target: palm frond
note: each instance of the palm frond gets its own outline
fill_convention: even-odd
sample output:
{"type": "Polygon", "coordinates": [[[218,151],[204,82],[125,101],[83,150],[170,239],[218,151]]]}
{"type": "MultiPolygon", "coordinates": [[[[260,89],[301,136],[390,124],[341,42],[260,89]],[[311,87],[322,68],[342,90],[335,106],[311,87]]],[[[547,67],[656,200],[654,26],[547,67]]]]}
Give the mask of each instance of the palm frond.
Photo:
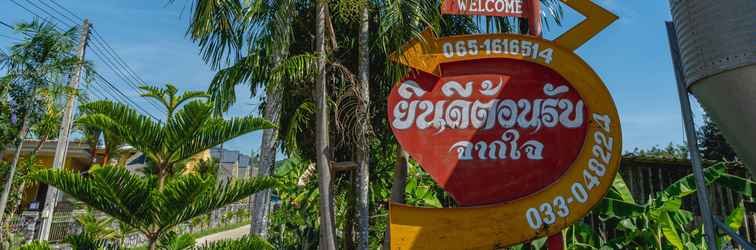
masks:
{"type": "Polygon", "coordinates": [[[245,28],[242,22],[243,10],[240,1],[232,0],[218,0],[216,1],[194,1],[192,21],[187,32],[187,34],[200,46],[203,59],[215,68],[238,57],[238,51],[241,51],[243,39],[242,35],[245,28]]]}

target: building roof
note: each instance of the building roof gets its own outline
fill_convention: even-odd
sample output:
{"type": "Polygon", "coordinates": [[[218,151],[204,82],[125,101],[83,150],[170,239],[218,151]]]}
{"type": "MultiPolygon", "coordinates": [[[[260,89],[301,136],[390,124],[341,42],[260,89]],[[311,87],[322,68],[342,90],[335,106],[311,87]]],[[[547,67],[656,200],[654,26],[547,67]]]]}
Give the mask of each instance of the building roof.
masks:
{"type": "MultiPolygon", "coordinates": [[[[251,157],[245,154],[244,154],[237,150],[229,150],[224,148],[223,150],[222,159],[221,163],[227,163],[229,164],[238,163],[240,168],[246,168],[250,166],[251,161],[251,157]]],[[[218,159],[221,157],[221,149],[217,147],[210,149],[211,158],[218,159]]]]}
{"type": "MultiPolygon", "coordinates": [[[[91,157],[89,145],[83,143],[73,142],[69,142],[67,154],[68,158],[78,159],[83,160],[87,160],[91,157]]],[[[37,156],[54,156],[57,146],[58,140],[49,140],[44,142],[37,153],[37,156]]],[[[22,155],[30,154],[39,144],[41,140],[32,139],[28,139],[23,142],[22,148],[22,155]]],[[[15,150],[15,146],[9,147],[5,150],[5,155],[12,155],[15,150]]]]}

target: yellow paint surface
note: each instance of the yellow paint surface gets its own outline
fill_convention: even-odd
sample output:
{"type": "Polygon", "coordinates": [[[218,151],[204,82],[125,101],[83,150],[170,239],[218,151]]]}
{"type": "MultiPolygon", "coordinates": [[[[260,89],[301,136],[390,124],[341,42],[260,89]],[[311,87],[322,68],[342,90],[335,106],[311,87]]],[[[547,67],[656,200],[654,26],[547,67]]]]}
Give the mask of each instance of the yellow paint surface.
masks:
{"type": "MultiPolygon", "coordinates": [[[[536,42],[544,48],[553,48],[553,58],[550,64],[541,59],[519,57],[508,55],[471,56],[446,59],[456,61],[495,57],[500,58],[515,58],[540,64],[550,68],[563,76],[578,92],[591,112],[587,114],[588,128],[584,145],[578,156],[562,178],[539,192],[511,202],[489,206],[457,208],[420,208],[394,204],[390,204],[391,249],[495,249],[512,245],[538,237],[555,234],[571,224],[581,219],[595,205],[599,202],[609,188],[618,169],[622,151],[621,131],[618,113],[608,90],[595,72],[579,57],[570,49],[560,46],[553,42],[534,37],[517,35],[486,35],[484,36],[460,36],[444,38],[439,40],[500,39],[516,39],[536,42]],[[596,143],[595,133],[602,133],[612,138],[611,155],[604,175],[598,178],[600,184],[590,190],[586,189],[589,198],[583,203],[575,201],[568,205],[569,213],[564,217],[558,217],[555,223],[534,230],[528,222],[526,216],[528,209],[535,208],[540,211],[539,207],[546,203],[553,204],[557,197],[573,197],[572,186],[576,183],[585,183],[584,171],[588,169],[588,163],[591,158],[595,158],[593,148],[596,143]],[[604,115],[611,119],[610,128],[603,128],[598,120],[594,119],[593,114],[604,115]]],[[[432,69],[428,67],[420,70],[432,69]]]]}

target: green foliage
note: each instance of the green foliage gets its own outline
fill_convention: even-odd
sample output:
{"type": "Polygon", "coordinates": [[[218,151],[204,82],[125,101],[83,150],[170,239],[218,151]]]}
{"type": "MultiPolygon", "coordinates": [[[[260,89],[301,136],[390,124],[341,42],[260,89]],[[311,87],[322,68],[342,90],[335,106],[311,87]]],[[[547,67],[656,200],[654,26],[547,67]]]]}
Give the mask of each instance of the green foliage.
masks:
{"type": "MultiPolygon", "coordinates": [[[[638,204],[633,198],[622,178],[618,175],[615,180],[607,195],[593,211],[606,223],[618,231],[617,237],[604,240],[596,235],[585,225],[580,223],[572,226],[567,232],[568,245],[575,249],[610,249],[646,248],[661,249],[705,249],[703,235],[700,229],[690,230],[693,221],[693,213],[682,208],[682,199],[696,192],[694,177],[690,175],[684,177],[668,186],[662,191],[651,196],[645,204],[638,204]]],[[[756,183],[727,173],[725,163],[721,163],[705,169],[705,180],[708,186],[715,183],[749,197],[752,189],[756,183]]],[[[734,210],[728,217],[725,223],[736,231],[740,228],[744,214],[744,210],[741,203],[740,207],[734,210]]],[[[730,240],[725,235],[720,235],[719,246],[730,240]]]]}
{"type": "Polygon", "coordinates": [[[162,235],[159,241],[158,245],[158,249],[163,250],[185,250],[192,249],[195,244],[196,238],[190,234],[177,235],[176,231],[171,231],[162,235]]]}
{"type": "Polygon", "coordinates": [[[165,178],[173,176],[181,172],[180,164],[201,152],[229,140],[256,130],[275,127],[271,123],[263,119],[251,117],[241,117],[228,120],[213,115],[213,104],[207,101],[195,100],[189,100],[205,95],[199,92],[187,92],[180,96],[176,96],[176,88],[169,84],[165,89],[146,87],[142,87],[150,92],[144,95],[160,100],[169,112],[165,121],[155,121],[123,104],[105,100],[88,103],[81,106],[84,115],[77,120],[78,124],[99,128],[107,134],[113,135],[146,155],[149,162],[154,169],[153,173],[158,177],[159,186],[163,185],[165,178]]]}
{"type": "Polygon", "coordinates": [[[225,250],[248,249],[270,250],[274,249],[273,245],[255,236],[246,236],[242,238],[235,240],[229,240],[214,242],[195,249],[199,250],[225,250]]]}
{"type": "Polygon", "coordinates": [[[704,115],[704,120],[705,124],[699,129],[698,134],[699,138],[698,145],[701,151],[702,156],[704,159],[716,161],[732,161],[736,160],[737,156],[734,151],[727,142],[716,123],[708,115],[704,115]]]}
{"type": "MultiPolygon", "coordinates": [[[[0,130],[3,136],[0,141],[3,145],[11,143],[18,137],[12,132],[17,132],[23,122],[33,126],[46,116],[48,121],[54,118],[56,112],[49,112],[49,104],[56,101],[55,96],[61,96],[62,91],[54,91],[65,89],[64,85],[78,66],[82,65],[86,76],[90,75],[92,71],[90,63],[79,61],[74,52],[78,46],[78,32],[76,27],[59,32],[52,23],[35,21],[28,23],[19,23],[14,28],[14,32],[26,35],[22,41],[12,45],[8,50],[0,51],[0,69],[4,69],[5,75],[0,78],[0,107],[3,111],[0,120],[0,130]]],[[[36,131],[42,134],[52,134],[54,129],[50,129],[51,122],[43,122],[36,131]]],[[[84,81],[88,81],[88,77],[84,77],[84,81]]]]}
{"type": "Polygon", "coordinates": [[[432,179],[429,174],[425,172],[416,164],[408,163],[408,177],[407,184],[405,188],[405,202],[410,205],[424,207],[433,207],[438,208],[443,207],[440,201],[439,197],[442,197],[444,192],[432,179]]]}
{"type": "Polygon", "coordinates": [[[641,149],[635,148],[632,152],[626,153],[626,155],[648,157],[656,157],[672,159],[689,159],[689,154],[687,146],[683,145],[678,145],[670,143],[665,147],[655,146],[649,149],[641,149]]]}
{"type": "Polygon", "coordinates": [[[37,241],[35,240],[19,248],[18,250],[51,250],[53,249],[48,242],[44,241],[37,241]]]}
{"type": "Polygon", "coordinates": [[[105,250],[107,245],[106,241],[102,239],[99,239],[94,235],[87,233],[81,233],[77,235],[70,235],[65,237],[64,242],[69,244],[73,250],[105,250]]]}
{"type": "Polygon", "coordinates": [[[162,189],[158,187],[156,178],[152,176],[141,176],[134,174],[124,168],[109,166],[104,167],[93,167],[86,176],[65,170],[40,170],[30,175],[32,179],[54,186],[88,205],[113,217],[144,234],[152,241],[156,240],[163,234],[170,231],[178,224],[245,198],[256,192],[273,186],[275,180],[268,178],[254,178],[226,183],[220,183],[212,178],[204,178],[195,174],[190,174],[174,177],[167,181],[162,189]]]}

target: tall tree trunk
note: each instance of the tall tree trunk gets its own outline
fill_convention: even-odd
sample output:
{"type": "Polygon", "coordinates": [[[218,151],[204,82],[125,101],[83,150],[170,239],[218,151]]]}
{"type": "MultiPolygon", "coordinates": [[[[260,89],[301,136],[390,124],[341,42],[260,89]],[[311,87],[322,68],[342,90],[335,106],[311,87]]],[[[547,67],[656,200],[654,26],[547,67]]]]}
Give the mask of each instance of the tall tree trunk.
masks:
{"type": "Polygon", "coordinates": [[[329,160],[329,113],[327,100],[328,96],[326,82],[325,41],[325,13],[327,6],[327,1],[323,0],[317,0],[315,9],[316,13],[316,30],[315,34],[316,38],[315,46],[318,57],[317,63],[318,73],[314,96],[317,104],[316,127],[316,154],[319,177],[319,188],[320,198],[319,202],[320,224],[320,250],[335,250],[334,221],[332,209],[331,175],[329,160]]]}
{"type": "Polygon", "coordinates": [[[358,217],[358,231],[357,235],[358,241],[357,249],[363,250],[367,250],[369,245],[369,167],[370,157],[369,152],[370,118],[369,107],[370,103],[369,80],[370,75],[369,32],[369,1],[366,1],[365,6],[363,6],[360,18],[360,26],[358,39],[359,59],[359,88],[362,105],[359,106],[361,115],[360,128],[361,137],[358,147],[357,164],[358,164],[356,173],[357,177],[357,188],[356,192],[357,196],[356,208],[358,217]]]}
{"type": "MultiPolygon", "coordinates": [[[[355,217],[354,219],[355,213],[356,189],[355,191],[351,191],[347,193],[347,197],[351,197],[346,201],[347,205],[345,219],[342,230],[343,234],[342,241],[343,239],[343,245],[341,249],[347,250],[351,250],[355,249],[354,241],[355,217]]],[[[349,172],[350,182],[352,183],[356,183],[356,174],[353,170],[349,172]]]]}
{"type": "MultiPolygon", "coordinates": [[[[267,234],[267,228],[270,202],[271,192],[269,188],[254,195],[252,207],[252,220],[251,233],[259,236],[265,238],[267,234]]],[[[278,137],[278,130],[274,128],[272,129],[265,129],[263,133],[259,156],[260,156],[260,163],[257,176],[270,176],[274,169],[278,137]]],[[[267,88],[266,97],[266,105],[264,111],[264,118],[270,121],[274,124],[278,124],[280,120],[282,99],[282,94],[279,88],[267,88]]],[[[274,59],[274,61],[280,61],[280,59],[274,59]]]]}
{"type": "MultiPolygon", "coordinates": [[[[16,138],[18,141],[16,145],[16,149],[9,173],[5,179],[6,181],[0,201],[0,222],[2,222],[4,217],[10,192],[11,192],[14,175],[19,162],[23,146],[24,141],[28,133],[29,127],[29,120],[31,117],[31,110],[32,106],[31,103],[35,100],[31,99],[33,100],[28,100],[26,111],[23,117],[21,129],[19,131],[16,138]]],[[[4,234],[5,234],[4,229],[0,228],[0,242],[4,234]]],[[[35,96],[36,91],[36,87],[33,87],[31,96],[35,96]]]]}
{"type": "MultiPolygon", "coordinates": [[[[268,217],[271,210],[270,208],[271,190],[267,189],[257,193],[250,200],[250,206],[252,210],[252,218],[251,233],[264,238],[267,236],[268,224],[268,217]]],[[[278,42],[274,44],[272,59],[273,66],[277,67],[288,55],[291,27],[291,16],[285,15],[276,15],[271,22],[275,23],[273,32],[278,42]]],[[[259,167],[257,176],[270,176],[275,166],[275,159],[277,151],[278,139],[278,129],[264,129],[259,154],[259,167]]],[[[279,124],[281,113],[283,93],[282,83],[278,82],[276,86],[266,88],[266,104],[263,116],[274,124],[279,124]]],[[[281,8],[287,8],[282,12],[289,13],[292,9],[290,5],[282,5],[281,8]]]]}
{"type": "MultiPolygon", "coordinates": [[[[397,146],[395,170],[393,181],[391,193],[391,201],[397,203],[405,203],[405,190],[407,179],[407,170],[409,157],[408,153],[401,148],[401,146],[397,146]]],[[[383,249],[390,249],[390,221],[386,226],[386,231],[384,239],[383,249]]]]}

